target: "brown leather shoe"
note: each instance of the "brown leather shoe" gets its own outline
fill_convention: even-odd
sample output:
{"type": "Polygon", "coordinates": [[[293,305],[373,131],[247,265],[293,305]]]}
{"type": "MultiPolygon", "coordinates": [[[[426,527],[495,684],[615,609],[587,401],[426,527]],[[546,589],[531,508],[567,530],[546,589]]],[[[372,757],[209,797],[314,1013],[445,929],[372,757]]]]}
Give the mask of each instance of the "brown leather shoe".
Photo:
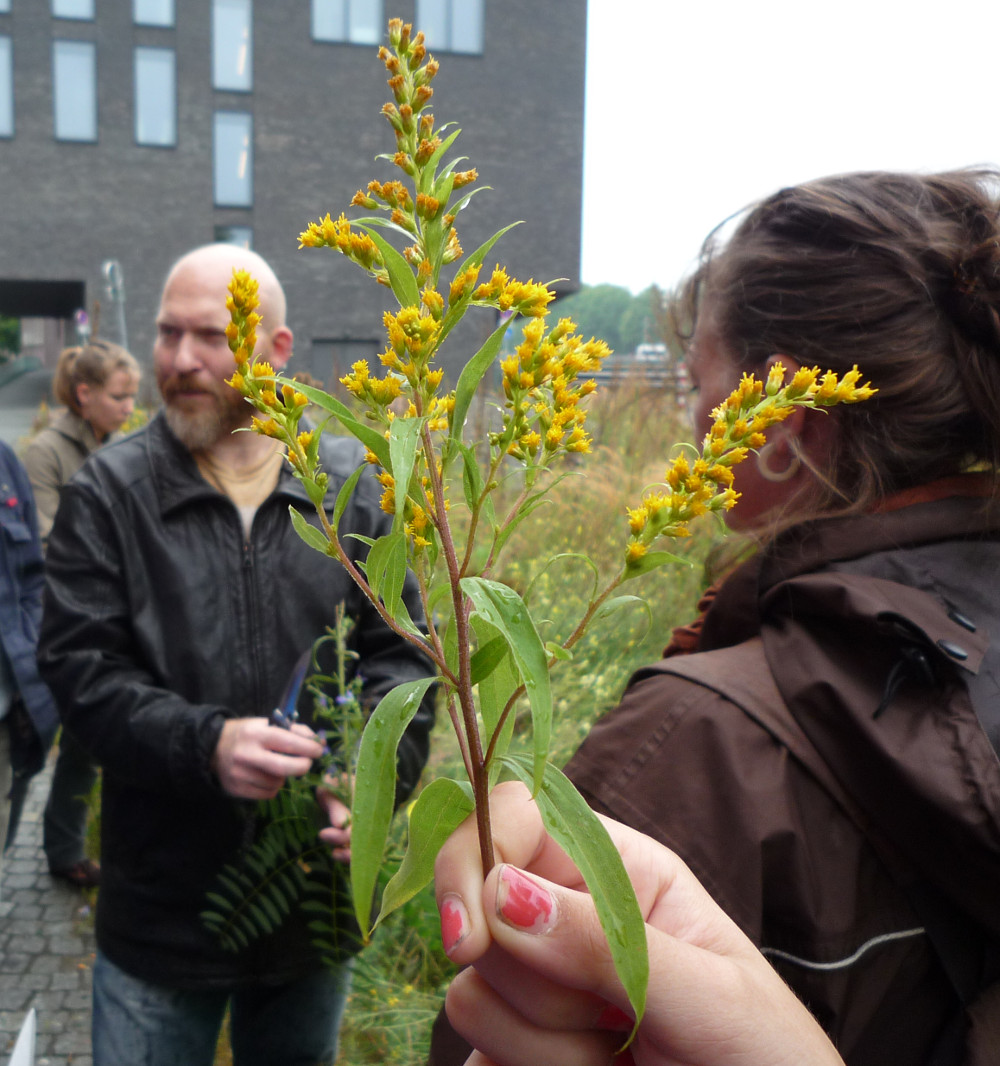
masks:
{"type": "Polygon", "coordinates": [[[86,857],[68,867],[57,870],[50,870],[50,875],[54,878],[64,880],[75,887],[82,888],[97,887],[100,883],[100,867],[98,863],[86,857]]]}

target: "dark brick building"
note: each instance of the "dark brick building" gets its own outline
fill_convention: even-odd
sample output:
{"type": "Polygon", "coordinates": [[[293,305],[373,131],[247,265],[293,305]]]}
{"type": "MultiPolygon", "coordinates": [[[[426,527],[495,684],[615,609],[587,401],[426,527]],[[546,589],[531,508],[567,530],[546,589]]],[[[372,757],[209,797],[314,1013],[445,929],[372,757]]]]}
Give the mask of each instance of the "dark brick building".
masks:
{"type": "MultiPolygon", "coordinates": [[[[525,221],[498,245],[494,255],[519,277],[558,282],[561,293],[577,288],[579,274],[586,0],[181,0],[0,0],[0,190],[5,214],[0,254],[0,313],[68,321],[76,309],[102,302],[100,331],[115,340],[123,320],[130,349],[148,366],[159,287],[169,264],[187,249],[217,239],[246,239],[273,264],[288,293],[298,366],[328,380],[360,355],[373,355],[383,343],[381,316],[387,294],[356,267],[329,250],[297,251],[297,235],[311,219],[348,209],[351,195],[371,179],[396,177],[395,167],[374,157],[393,148],[392,132],[379,111],[389,94],[376,52],[388,17],[400,17],[428,31],[430,51],[441,61],[434,99],[437,122],[454,121],[464,130],[455,147],[494,191],[478,194],[457,224],[466,251],[512,220],[525,221]],[[125,314],[108,294],[101,268],[112,261],[121,265],[125,314]]],[[[451,366],[467,357],[492,323],[480,320],[451,343],[451,366]]]]}

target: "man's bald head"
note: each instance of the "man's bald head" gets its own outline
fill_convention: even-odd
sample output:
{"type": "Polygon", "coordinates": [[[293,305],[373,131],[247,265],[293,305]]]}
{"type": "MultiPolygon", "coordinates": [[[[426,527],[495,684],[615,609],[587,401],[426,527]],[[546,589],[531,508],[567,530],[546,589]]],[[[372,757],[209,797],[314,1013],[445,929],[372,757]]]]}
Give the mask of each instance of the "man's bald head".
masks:
{"type": "Polygon", "coordinates": [[[280,371],[292,354],[292,333],[285,322],[286,304],[284,293],[272,269],[259,254],[233,245],[213,244],[198,248],[181,257],[172,267],[164,284],[157,319],[157,338],[154,348],[154,369],[166,406],[167,419],[176,436],[193,452],[209,450],[228,437],[232,430],[249,424],[252,408],[226,382],[235,368],[225,331],[230,319],[226,303],[233,270],[247,270],[258,282],[259,312],[263,318],[257,332],[256,354],[280,371]]]}
{"type": "Polygon", "coordinates": [[[212,243],[194,249],[177,260],[169,271],[164,286],[165,290],[178,272],[197,271],[206,284],[211,283],[212,289],[221,285],[224,300],[234,270],[245,270],[258,282],[260,306],[259,311],[263,320],[260,332],[267,333],[286,324],[287,304],[283,289],[271,266],[258,253],[240,246],[221,243],[212,243]]]}

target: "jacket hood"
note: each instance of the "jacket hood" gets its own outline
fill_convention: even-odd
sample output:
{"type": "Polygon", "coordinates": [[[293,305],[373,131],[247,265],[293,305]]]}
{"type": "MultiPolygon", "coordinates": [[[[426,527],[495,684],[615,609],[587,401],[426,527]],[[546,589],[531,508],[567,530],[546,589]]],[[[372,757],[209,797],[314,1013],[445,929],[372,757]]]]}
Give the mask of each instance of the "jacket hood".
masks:
{"type": "Polygon", "coordinates": [[[885,513],[813,522],[787,532],[775,546],[746,563],[724,584],[706,619],[699,650],[727,646],[760,634],[772,675],[787,706],[846,792],[855,799],[887,846],[984,926],[1000,936],[1000,908],[996,908],[996,889],[1000,882],[1000,761],[988,735],[1000,720],[1000,654],[992,635],[1000,634],[1000,529],[996,509],[985,509],[981,500],[956,498],[885,513]]]}

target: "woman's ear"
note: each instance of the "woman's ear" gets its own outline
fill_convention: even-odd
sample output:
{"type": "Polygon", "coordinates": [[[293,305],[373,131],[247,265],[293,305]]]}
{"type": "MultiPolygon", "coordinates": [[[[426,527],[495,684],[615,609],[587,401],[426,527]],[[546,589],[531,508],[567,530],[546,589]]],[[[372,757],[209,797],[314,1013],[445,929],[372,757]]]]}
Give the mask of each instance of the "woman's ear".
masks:
{"type": "Polygon", "coordinates": [[[76,399],[77,406],[80,412],[84,412],[87,408],[91,398],[92,390],[90,384],[82,382],[76,385],[74,394],[76,399]]]}

